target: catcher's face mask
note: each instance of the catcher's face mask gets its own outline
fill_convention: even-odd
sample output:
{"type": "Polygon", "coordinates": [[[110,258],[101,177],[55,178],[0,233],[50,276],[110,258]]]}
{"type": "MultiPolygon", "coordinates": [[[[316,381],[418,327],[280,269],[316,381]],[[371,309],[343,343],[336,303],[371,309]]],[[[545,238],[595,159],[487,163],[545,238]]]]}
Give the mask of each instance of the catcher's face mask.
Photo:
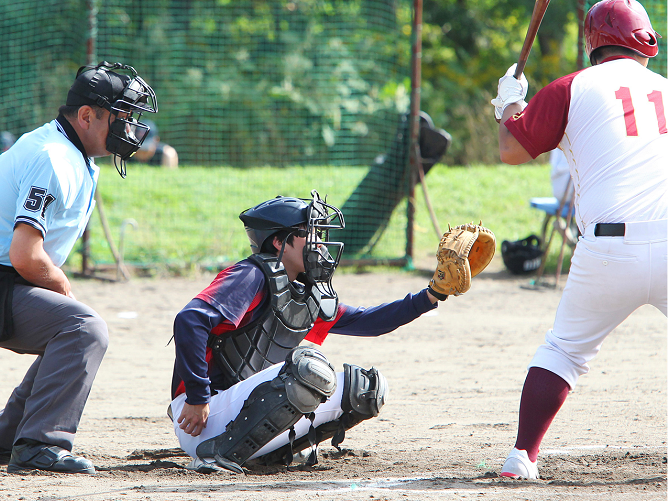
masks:
{"type": "Polygon", "coordinates": [[[343,215],[339,209],[323,201],[314,189],[312,193],[313,199],[308,208],[307,215],[306,242],[303,250],[305,271],[307,278],[319,288],[324,295],[335,298],[335,293],[331,284],[331,280],[334,272],[339,263],[344,246],[343,242],[330,241],[329,230],[343,229],[345,225],[343,215]]]}

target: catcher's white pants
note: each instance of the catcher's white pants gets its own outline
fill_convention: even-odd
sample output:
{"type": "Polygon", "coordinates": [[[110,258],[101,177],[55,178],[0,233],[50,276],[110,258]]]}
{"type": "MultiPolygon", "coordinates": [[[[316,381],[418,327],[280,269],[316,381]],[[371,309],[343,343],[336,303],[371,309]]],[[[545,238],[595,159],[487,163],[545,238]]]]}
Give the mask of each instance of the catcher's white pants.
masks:
{"type": "Polygon", "coordinates": [[[668,220],[647,222],[627,223],[624,237],[594,237],[594,224],[587,227],[577,244],[572,260],[569,274],[557,312],[553,328],[547,332],[544,344],[539,347],[529,367],[542,367],[562,377],[573,390],[580,375],[589,372],[588,362],[596,356],[606,336],[640,306],[651,304],[667,315],[667,278],[668,220]]]}
{"type": "MultiPolygon", "coordinates": [[[[178,418],[181,413],[186,397],[185,393],[176,397],[171,404],[174,419],[173,424],[175,433],[182,449],[192,457],[197,459],[196,448],[200,443],[223,433],[228,423],[235,419],[241,410],[244,402],[256,386],[264,382],[275,379],[284,363],[280,363],[272,366],[238,383],[224,391],[220,391],[211,397],[210,404],[210,412],[206,427],[200,435],[196,437],[187,434],[179,427],[178,418]]],[[[343,413],[341,404],[344,382],[343,372],[338,372],[337,377],[337,387],[335,393],[325,402],[319,405],[315,412],[314,426],[338,419],[343,413]]],[[[273,451],[289,443],[288,435],[289,431],[285,431],[256,452],[250,459],[258,457],[273,451]]],[[[297,438],[306,435],[311,424],[310,420],[303,417],[294,426],[297,438]]]]}

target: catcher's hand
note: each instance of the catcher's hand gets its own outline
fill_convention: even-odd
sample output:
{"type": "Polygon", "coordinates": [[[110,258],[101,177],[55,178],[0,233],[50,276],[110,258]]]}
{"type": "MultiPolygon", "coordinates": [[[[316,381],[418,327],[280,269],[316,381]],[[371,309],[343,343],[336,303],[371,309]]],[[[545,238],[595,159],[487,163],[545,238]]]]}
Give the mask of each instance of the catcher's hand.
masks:
{"type": "Polygon", "coordinates": [[[429,292],[439,300],[446,300],[448,295],[460,295],[468,291],[471,286],[471,279],[485,269],[492,259],[496,245],[494,233],[481,225],[470,223],[451,228],[442,236],[437,253],[438,265],[428,287],[429,292]]]}

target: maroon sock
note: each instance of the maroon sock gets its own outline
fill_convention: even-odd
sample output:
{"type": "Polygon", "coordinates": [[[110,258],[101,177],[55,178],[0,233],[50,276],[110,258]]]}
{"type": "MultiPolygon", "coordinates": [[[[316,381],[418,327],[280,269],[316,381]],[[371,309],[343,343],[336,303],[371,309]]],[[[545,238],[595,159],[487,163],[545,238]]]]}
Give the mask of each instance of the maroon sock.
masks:
{"type": "Polygon", "coordinates": [[[524,384],[521,398],[519,416],[519,428],[515,447],[520,450],[526,450],[529,458],[534,463],[537,458],[540,444],[551,423],[567,397],[569,390],[569,385],[559,376],[545,369],[533,366],[529,371],[524,384]]]}

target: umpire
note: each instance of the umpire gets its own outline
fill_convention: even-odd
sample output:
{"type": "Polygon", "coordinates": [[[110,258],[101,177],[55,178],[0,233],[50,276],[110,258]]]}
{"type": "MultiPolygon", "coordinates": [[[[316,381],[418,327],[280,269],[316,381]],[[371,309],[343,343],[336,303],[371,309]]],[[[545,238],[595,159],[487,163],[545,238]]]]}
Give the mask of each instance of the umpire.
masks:
{"type": "Polygon", "coordinates": [[[129,65],[103,63],[80,68],[56,119],[24,135],[7,151],[0,156],[0,347],[19,353],[38,356],[0,413],[0,460],[9,461],[6,472],[13,473],[35,469],[69,473],[96,473],[90,460],[70,454],[75,434],[94,379],[108,345],[107,325],[95,311],[75,299],[68,279],[61,269],[75,242],[83,232],[94,209],[94,197],[99,171],[92,158],[113,155],[117,170],[124,178],[126,160],[141,146],[136,131],[149,128],[139,121],[143,112],[157,113],[157,101],[153,91],[129,65]]]}

